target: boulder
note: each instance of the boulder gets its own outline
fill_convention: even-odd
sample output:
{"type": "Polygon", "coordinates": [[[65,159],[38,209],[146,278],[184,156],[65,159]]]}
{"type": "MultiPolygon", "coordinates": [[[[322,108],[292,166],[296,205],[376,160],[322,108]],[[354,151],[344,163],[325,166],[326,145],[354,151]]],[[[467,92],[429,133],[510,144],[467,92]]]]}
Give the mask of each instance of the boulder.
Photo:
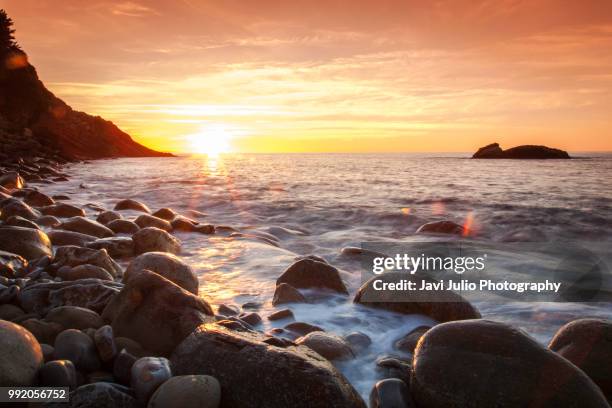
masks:
{"type": "Polygon", "coordinates": [[[77,385],[77,373],[74,364],[69,360],[53,360],[44,364],[40,371],[40,385],[46,387],[68,387],[73,390],[77,385]]]}
{"type": "Polygon", "coordinates": [[[416,407],[410,395],[408,385],[400,379],[392,378],[377,382],[371,391],[369,399],[370,404],[370,408],[414,408],[416,407]]]}
{"type": "Polygon", "coordinates": [[[141,228],[152,227],[158,228],[167,231],[172,231],[172,227],[170,223],[163,219],[147,214],[139,215],[134,222],[141,228]]]}
{"type": "Polygon", "coordinates": [[[118,234],[122,233],[125,234],[134,234],[140,230],[140,228],[137,224],[132,221],[127,220],[123,219],[117,219],[119,220],[114,220],[108,223],[107,226],[109,228],[114,232],[118,234]]]}
{"type": "Polygon", "coordinates": [[[7,251],[0,250],[0,276],[11,278],[15,278],[22,275],[28,265],[28,261],[21,256],[7,251]]]}
{"type": "Polygon", "coordinates": [[[204,322],[212,321],[214,313],[208,303],[154,272],[143,270],[128,280],[120,293],[109,302],[102,315],[104,320],[110,322],[116,336],[124,336],[137,341],[148,350],[163,355],[169,354],[174,348],[181,341],[200,324],[204,322]]]}
{"type": "Polygon", "coordinates": [[[39,225],[34,222],[20,216],[12,216],[5,220],[5,225],[10,226],[14,226],[35,229],[40,229],[39,225]]]}
{"type": "Polygon", "coordinates": [[[524,145],[504,150],[503,151],[498,143],[494,143],[479,149],[472,157],[475,159],[570,159],[569,154],[565,151],[558,149],[537,145],[524,145]]]}
{"type": "Polygon", "coordinates": [[[20,325],[27,329],[40,343],[53,344],[57,336],[63,329],[61,325],[52,322],[48,322],[34,318],[31,318],[21,322],[20,325]]]}
{"type": "Polygon", "coordinates": [[[432,327],[429,326],[419,326],[411,331],[406,335],[396,341],[394,345],[396,349],[412,354],[414,351],[420,338],[432,327]]]}
{"type": "Polygon", "coordinates": [[[41,207],[51,205],[56,202],[50,197],[38,191],[32,190],[25,195],[24,200],[25,203],[31,206],[37,207],[41,207]]]}
{"type": "Polygon", "coordinates": [[[321,288],[326,289],[345,294],[349,294],[341,278],[338,269],[326,263],[308,258],[304,258],[294,263],[277,279],[276,284],[286,283],[296,288],[321,288]]]}
{"type": "Polygon", "coordinates": [[[74,281],[56,282],[38,283],[27,286],[20,291],[18,298],[19,305],[27,312],[34,312],[44,315],[51,309],[61,306],[77,306],[87,308],[99,313],[104,309],[112,297],[119,293],[123,284],[97,279],[82,279],[74,281]]]}
{"type": "Polygon", "coordinates": [[[134,276],[145,270],[149,270],[158,274],[171,281],[182,288],[194,294],[198,294],[199,283],[194,271],[189,265],[176,256],[165,252],[147,252],[135,258],[129,265],[123,277],[123,282],[126,283],[134,276]]]}
{"type": "Polygon", "coordinates": [[[95,241],[87,243],[86,247],[93,249],[105,249],[111,257],[116,258],[123,258],[132,257],[134,254],[134,243],[131,237],[111,237],[107,238],[99,239],[95,241]]]}
{"type": "Polygon", "coordinates": [[[419,342],[413,358],[413,369],[411,377],[411,394],[417,406],[425,408],[436,407],[524,407],[528,406],[549,407],[608,407],[605,398],[597,386],[580,370],[566,359],[543,347],[523,332],[501,323],[484,320],[469,320],[440,324],[429,330],[419,342]]]}
{"type": "Polygon", "coordinates": [[[69,218],[60,224],[57,228],[63,230],[72,231],[100,238],[110,237],[114,235],[113,231],[101,224],[96,221],[80,216],[78,216],[69,218]]]}
{"type": "Polygon", "coordinates": [[[20,189],[25,186],[25,182],[23,178],[16,172],[8,172],[0,175],[0,186],[7,189],[20,189]]]}
{"type": "Polygon", "coordinates": [[[19,227],[3,227],[0,227],[0,250],[16,254],[21,256],[29,261],[37,259],[43,256],[52,256],[51,243],[47,235],[42,230],[19,227]]]}
{"type": "Polygon", "coordinates": [[[573,321],[560,328],[549,344],[549,348],[565,358],[582,370],[598,385],[608,400],[612,402],[612,321],[600,319],[588,318],[573,321]]]}
{"type": "Polygon", "coordinates": [[[306,303],[306,298],[296,289],[292,286],[286,283],[281,283],[280,285],[276,286],[274,294],[272,303],[274,306],[283,304],[292,303],[306,303]]]}
{"type": "Polygon", "coordinates": [[[326,407],[365,407],[365,403],[344,377],[325,359],[307,347],[295,346],[278,347],[266,343],[266,336],[255,332],[238,332],[213,324],[203,324],[188,336],[174,351],[170,359],[172,370],[175,375],[211,375],[219,381],[222,391],[220,407],[252,406],[309,408],[326,407]]]}
{"type": "Polygon", "coordinates": [[[180,253],[181,242],[176,238],[165,231],[161,229],[153,227],[148,227],[138,231],[133,237],[135,248],[135,252],[139,254],[147,252],[167,252],[175,254],[180,253]]]}
{"type": "Polygon", "coordinates": [[[147,408],[164,408],[174,406],[185,408],[218,408],[221,400],[221,386],[216,378],[206,375],[186,375],[173,377],[169,379],[159,386],[149,401],[147,408]]]}
{"type": "Polygon", "coordinates": [[[88,335],[79,330],[73,329],[63,330],[56,338],[54,345],[54,358],[58,360],[70,360],[78,370],[86,373],[95,371],[100,368],[100,362],[94,342],[88,335]]]}
{"type": "Polygon", "coordinates": [[[97,329],[105,324],[99,314],[91,310],[85,308],[74,306],[62,306],[50,310],[45,317],[45,321],[56,323],[60,325],[65,329],[76,329],[83,330],[89,328],[97,329]]]}
{"type": "Polygon", "coordinates": [[[19,216],[28,220],[34,220],[38,218],[41,214],[36,210],[32,208],[25,203],[15,198],[9,198],[0,202],[0,220],[5,221],[10,218],[14,216],[19,216]]]}
{"type": "Polygon", "coordinates": [[[95,236],[88,235],[77,232],[70,231],[64,230],[51,230],[46,233],[51,241],[52,245],[57,246],[65,246],[69,245],[78,246],[85,246],[89,242],[91,242],[97,239],[95,236]]]}
{"type": "Polygon", "coordinates": [[[144,204],[135,200],[129,199],[125,199],[118,201],[114,208],[115,211],[126,210],[130,210],[147,213],[151,213],[150,209],[144,204]]]}
{"type": "Polygon", "coordinates": [[[57,248],[53,264],[56,269],[66,266],[74,267],[77,266],[87,264],[98,266],[104,269],[114,277],[118,277],[122,276],[123,272],[120,266],[110,257],[105,249],[98,250],[73,246],[62,246],[57,248]]]}
{"type": "Polygon", "coordinates": [[[34,336],[26,329],[13,323],[4,320],[0,320],[0,365],[0,387],[16,387],[31,386],[35,385],[38,372],[43,363],[43,357],[40,345],[34,336]]]}
{"type": "Polygon", "coordinates": [[[469,319],[476,319],[481,317],[477,309],[461,296],[449,290],[440,291],[432,290],[406,291],[374,290],[376,280],[385,283],[397,283],[403,280],[414,280],[419,288],[422,280],[432,283],[438,282],[426,275],[417,274],[413,275],[402,273],[386,273],[372,278],[359,289],[354,298],[354,302],[365,306],[379,308],[403,314],[419,314],[427,316],[440,322],[469,319]]]}
{"type": "Polygon", "coordinates": [[[39,210],[45,215],[48,215],[63,218],[79,216],[85,216],[84,210],[80,208],[70,204],[64,203],[58,203],[43,207],[39,210]]]}
{"type": "Polygon", "coordinates": [[[173,210],[169,208],[162,208],[151,214],[156,217],[163,219],[167,221],[172,221],[178,214],[173,210]]]}
{"type": "Polygon", "coordinates": [[[112,281],[113,277],[109,272],[102,268],[98,266],[87,264],[74,267],[64,266],[58,269],[56,276],[60,278],[65,281],[72,281],[91,278],[112,281]]]}
{"type": "Polygon", "coordinates": [[[112,221],[122,219],[122,215],[114,211],[104,211],[100,213],[99,213],[96,219],[96,221],[100,223],[100,224],[107,225],[112,221]]]}
{"type": "Polygon", "coordinates": [[[425,224],[418,228],[416,232],[418,234],[443,234],[456,235],[463,236],[467,230],[462,226],[458,224],[451,221],[433,221],[425,224]]]}
{"type": "Polygon", "coordinates": [[[172,377],[169,362],[166,358],[160,357],[144,357],[137,360],[133,365],[131,369],[131,388],[134,390],[137,400],[145,404],[160,385],[172,377]]]}
{"type": "Polygon", "coordinates": [[[310,348],[328,360],[346,360],[355,357],[349,344],[343,338],[328,333],[316,331],[318,332],[312,332],[296,340],[296,344],[300,345],[304,345],[310,348]]]}

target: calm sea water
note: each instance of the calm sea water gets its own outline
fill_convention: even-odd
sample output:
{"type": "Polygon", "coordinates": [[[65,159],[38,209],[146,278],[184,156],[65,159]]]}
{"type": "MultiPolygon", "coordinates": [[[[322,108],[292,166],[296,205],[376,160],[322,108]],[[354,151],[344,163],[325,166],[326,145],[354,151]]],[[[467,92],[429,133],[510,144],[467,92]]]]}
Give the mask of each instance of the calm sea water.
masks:
{"type": "MultiPolygon", "coordinates": [[[[360,264],[341,254],[342,248],[366,241],[416,241],[415,230],[424,223],[445,218],[462,224],[471,217],[474,238],[490,242],[503,242],[509,240],[543,241],[564,239],[584,243],[597,242],[606,252],[612,242],[612,155],[584,155],[572,161],[480,161],[467,159],[468,155],[416,155],[400,154],[378,155],[305,154],[301,155],[230,155],[217,158],[196,157],[105,160],[71,166],[68,170],[72,177],[70,182],[41,188],[45,192],[69,193],[75,203],[96,203],[110,209],[118,199],[131,198],[143,201],[153,209],[170,207],[189,216],[190,209],[206,213],[199,221],[233,227],[249,236],[177,234],[183,242],[183,257],[198,271],[202,296],[214,304],[260,302],[262,316],[274,309],[270,305],[276,279],[299,255],[316,254],[343,270],[343,276],[353,295],[360,283],[360,264]]],[[[353,305],[349,298],[332,298],[322,303],[292,306],[297,319],[322,326],[328,331],[342,335],[358,330],[370,335],[374,342],[368,353],[338,366],[365,397],[378,376],[374,364],[377,357],[395,352],[392,347],[394,340],[429,319],[418,316],[403,316],[353,305]]],[[[605,304],[522,303],[478,304],[484,317],[507,322],[522,328],[545,345],[561,324],[578,317],[611,315],[612,308],[605,304]]],[[[274,326],[264,319],[266,330],[274,326]]]]}

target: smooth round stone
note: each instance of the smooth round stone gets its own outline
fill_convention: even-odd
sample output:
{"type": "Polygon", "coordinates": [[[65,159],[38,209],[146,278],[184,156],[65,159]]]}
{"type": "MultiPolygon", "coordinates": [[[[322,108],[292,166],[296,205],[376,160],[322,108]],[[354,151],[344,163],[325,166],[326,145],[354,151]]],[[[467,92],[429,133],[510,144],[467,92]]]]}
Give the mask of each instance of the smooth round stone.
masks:
{"type": "Polygon", "coordinates": [[[58,323],[65,329],[81,329],[94,328],[96,329],[104,325],[102,318],[95,312],[85,308],[74,306],[62,306],[52,309],[45,317],[46,321],[58,323]]]}
{"type": "Polygon", "coordinates": [[[218,307],[218,314],[225,316],[235,316],[239,314],[240,310],[238,306],[222,304],[218,307]]]}
{"type": "Polygon", "coordinates": [[[354,357],[352,350],[348,343],[338,336],[323,332],[312,332],[296,340],[296,344],[307,346],[322,356],[329,360],[342,360],[349,359],[354,357]]]}
{"type": "Polygon", "coordinates": [[[98,354],[102,362],[107,362],[112,361],[117,353],[117,347],[113,335],[113,331],[111,325],[105,325],[96,330],[94,334],[94,341],[98,350],[98,354]]]}
{"type": "Polygon", "coordinates": [[[123,258],[132,257],[134,254],[134,245],[133,240],[129,237],[111,237],[107,238],[99,239],[95,241],[87,243],[87,248],[98,249],[105,249],[111,257],[116,258],[123,258]]]}
{"type": "Polygon", "coordinates": [[[19,324],[25,328],[34,335],[37,340],[41,343],[53,344],[57,336],[63,329],[61,325],[57,323],[49,322],[41,320],[34,318],[28,318],[19,324]]]}
{"type": "Polygon", "coordinates": [[[370,408],[413,408],[415,405],[410,396],[408,387],[405,382],[399,379],[392,378],[383,380],[376,383],[369,396],[370,408]]]}
{"type": "Polygon", "coordinates": [[[401,380],[408,384],[410,383],[410,376],[412,369],[411,360],[404,359],[394,356],[382,356],[376,360],[376,371],[378,372],[379,378],[385,379],[392,378],[396,378],[401,380]]]}
{"type": "Polygon", "coordinates": [[[138,201],[130,199],[124,199],[117,202],[114,208],[115,211],[127,210],[131,210],[136,211],[147,213],[151,213],[150,209],[144,204],[138,201]]]}
{"type": "Polygon", "coordinates": [[[43,214],[63,218],[78,216],[85,216],[84,210],[80,208],[70,204],[62,203],[58,203],[43,207],[40,209],[43,214]]]}
{"type": "Polygon", "coordinates": [[[43,356],[41,348],[35,337],[28,331],[24,328],[8,321],[0,320],[0,386],[4,387],[27,386],[34,385],[38,371],[43,363],[43,356]]]}
{"type": "Polygon", "coordinates": [[[74,364],[68,360],[53,360],[44,364],[40,371],[40,385],[47,387],[68,387],[73,390],[77,385],[77,373],[74,364]]]}
{"type": "Polygon", "coordinates": [[[30,261],[37,259],[43,256],[52,256],[51,243],[47,234],[40,230],[20,227],[2,227],[0,230],[0,250],[5,251],[19,255],[30,261]]]}
{"type": "Polygon", "coordinates": [[[56,202],[52,198],[40,192],[34,190],[27,193],[24,199],[24,202],[29,205],[36,207],[40,207],[54,204],[56,202]]]}
{"type": "Polygon", "coordinates": [[[64,266],[57,271],[57,276],[66,281],[73,281],[75,280],[92,278],[112,281],[113,279],[112,275],[104,269],[98,266],[87,264],[79,265],[75,267],[64,266]]]}
{"type": "Polygon", "coordinates": [[[80,246],[85,246],[89,242],[96,240],[96,237],[89,235],[67,230],[53,229],[55,230],[48,231],[48,236],[51,241],[52,245],[57,246],[73,245],[80,246]]]}
{"type": "Polygon", "coordinates": [[[254,326],[258,324],[262,321],[261,317],[258,313],[253,312],[242,314],[238,317],[242,320],[252,326],[254,326]]]}
{"type": "Polygon", "coordinates": [[[111,221],[106,226],[114,232],[118,234],[134,234],[140,230],[140,228],[137,224],[132,221],[123,219],[119,219],[111,221]]]}
{"type": "Polygon", "coordinates": [[[412,354],[414,351],[420,338],[432,327],[428,326],[419,326],[411,331],[406,335],[395,342],[395,348],[412,354]]]}
{"type": "Polygon", "coordinates": [[[148,404],[148,408],[162,408],[174,406],[184,408],[215,408],[219,407],[221,398],[221,387],[217,379],[211,376],[203,375],[187,375],[173,377],[162,384],[156,391],[151,398],[148,404]]]}
{"type": "Polygon", "coordinates": [[[348,291],[342,280],[338,269],[326,263],[310,258],[304,258],[297,261],[287,268],[283,274],[277,279],[276,284],[286,283],[296,288],[315,288],[328,289],[339,293],[348,294],[348,291]]]}
{"type": "Polygon", "coordinates": [[[93,341],[87,334],[75,329],[69,329],[60,333],[57,337],[54,344],[55,350],[55,359],[64,359],[72,361],[76,368],[81,371],[86,372],[96,371],[100,366],[100,361],[97,354],[97,350],[93,341]]]}
{"type": "Polygon", "coordinates": [[[372,343],[371,338],[367,335],[363,333],[359,332],[354,332],[349,334],[344,337],[345,341],[349,344],[354,351],[358,351],[363,350],[369,347],[372,343]]]}
{"type": "Polygon", "coordinates": [[[180,252],[181,244],[179,240],[165,231],[161,229],[153,227],[148,227],[140,230],[132,236],[134,241],[135,249],[135,253],[139,254],[147,252],[167,252],[177,254],[180,252]]]}
{"type": "Polygon", "coordinates": [[[172,231],[172,225],[166,220],[147,214],[144,214],[137,217],[134,221],[140,228],[155,227],[167,231],[172,231]]]}
{"type": "Polygon", "coordinates": [[[44,215],[36,219],[36,223],[41,226],[54,228],[61,224],[61,221],[57,218],[53,216],[49,215],[44,215]]]}
{"type": "Polygon", "coordinates": [[[61,229],[76,232],[100,238],[110,237],[114,235],[114,232],[105,226],[96,221],[80,216],[76,216],[78,217],[73,217],[66,220],[57,228],[61,229]]]}
{"type": "Polygon", "coordinates": [[[131,369],[131,386],[135,393],[137,400],[144,402],[148,401],[150,397],[160,385],[172,377],[171,371],[168,359],[161,357],[143,357],[135,362],[131,369]]]}
{"type": "Polygon", "coordinates": [[[12,226],[24,227],[25,228],[40,229],[39,225],[34,222],[20,216],[11,216],[5,221],[5,225],[12,226]]]}
{"type": "Polygon", "coordinates": [[[48,344],[42,343],[40,344],[43,355],[43,358],[45,362],[47,362],[53,360],[54,356],[54,347],[48,344]]]}
{"type": "Polygon", "coordinates": [[[275,290],[272,303],[274,306],[282,304],[293,303],[305,303],[306,299],[297,289],[290,285],[286,283],[282,283],[275,287],[275,290]]]}
{"type": "Polygon", "coordinates": [[[289,309],[283,309],[273,313],[268,316],[268,320],[273,321],[285,319],[291,319],[295,318],[293,312],[289,309]]]}
{"type": "Polygon", "coordinates": [[[303,322],[292,322],[283,327],[284,329],[302,336],[306,335],[312,332],[318,332],[316,331],[324,332],[324,330],[320,327],[303,322]]]}
{"type": "Polygon", "coordinates": [[[173,210],[169,208],[161,208],[151,215],[163,219],[167,221],[172,221],[178,214],[173,210]]]}
{"type": "Polygon", "coordinates": [[[97,215],[96,221],[104,225],[108,224],[112,221],[117,220],[122,218],[121,214],[118,213],[114,211],[104,211],[97,215]]]}
{"type": "Polygon", "coordinates": [[[176,256],[165,252],[147,252],[133,259],[126,270],[122,282],[126,282],[144,270],[149,270],[156,273],[173,282],[184,289],[194,294],[198,294],[199,283],[196,275],[191,266],[176,256]]]}
{"type": "Polygon", "coordinates": [[[117,381],[125,385],[129,385],[131,381],[131,369],[134,364],[138,358],[131,354],[125,349],[122,349],[117,355],[113,363],[113,374],[117,381]]]}

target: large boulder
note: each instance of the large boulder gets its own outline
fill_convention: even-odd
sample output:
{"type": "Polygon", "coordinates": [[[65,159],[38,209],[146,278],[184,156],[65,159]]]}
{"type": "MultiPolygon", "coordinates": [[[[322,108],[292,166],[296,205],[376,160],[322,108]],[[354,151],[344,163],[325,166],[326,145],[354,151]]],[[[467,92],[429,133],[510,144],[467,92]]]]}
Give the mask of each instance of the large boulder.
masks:
{"type": "Polygon", "coordinates": [[[76,216],[67,219],[63,222],[56,228],[64,230],[72,231],[100,238],[110,237],[114,235],[114,232],[105,226],[96,221],[80,216],[76,216]]]}
{"type": "Polygon", "coordinates": [[[148,227],[140,230],[132,236],[135,248],[135,253],[139,254],[147,252],[167,252],[175,254],[180,253],[181,243],[179,240],[167,232],[161,229],[153,227],[148,227]]]}
{"type": "Polygon", "coordinates": [[[569,154],[565,151],[558,149],[537,145],[523,145],[512,148],[503,151],[498,143],[494,143],[479,149],[472,157],[475,159],[570,159],[569,154]]]}
{"type": "Polygon", "coordinates": [[[403,314],[419,314],[427,316],[440,322],[480,318],[481,316],[477,309],[461,296],[449,290],[440,291],[434,290],[402,291],[382,290],[375,290],[382,284],[377,281],[387,284],[397,283],[407,280],[414,280],[419,288],[422,280],[432,283],[437,283],[433,278],[421,274],[413,275],[401,273],[387,273],[374,277],[361,286],[354,298],[354,302],[365,306],[379,308],[403,314]]]}
{"type": "Polygon", "coordinates": [[[110,257],[105,249],[95,250],[97,249],[84,248],[76,246],[62,246],[57,248],[54,259],[53,266],[58,269],[64,266],[68,266],[73,267],[86,264],[98,266],[104,269],[114,277],[121,277],[123,272],[121,267],[110,257]]]}
{"type": "Polygon", "coordinates": [[[170,223],[166,220],[147,214],[142,214],[135,219],[135,223],[141,228],[151,227],[155,227],[167,231],[172,231],[172,227],[170,223]]]}
{"type": "Polygon", "coordinates": [[[274,306],[283,304],[292,303],[306,303],[306,299],[297,289],[290,285],[286,283],[281,283],[280,285],[276,286],[272,302],[274,306]]]}
{"type": "Polygon", "coordinates": [[[341,278],[338,269],[326,263],[308,258],[304,258],[291,265],[276,281],[276,285],[286,283],[296,288],[320,288],[327,289],[348,295],[348,291],[341,278]]]}
{"type": "Polygon", "coordinates": [[[105,321],[110,322],[116,336],[127,337],[139,342],[145,349],[164,355],[169,354],[174,348],[179,343],[201,323],[211,321],[214,314],[208,303],[154,272],[143,270],[129,279],[120,293],[109,302],[102,315],[105,321]]]}
{"type": "Polygon", "coordinates": [[[501,323],[483,320],[469,320],[441,324],[428,331],[419,342],[413,358],[413,369],[411,377],[411,393],[418,407],[427,408],[450,407],[525,407],[529,406],[548,407],[609,407],[600,390],[581,370],[557,354],[543,347],[523,332],[501,323]]]}
{"type": "Polygon", "coordinates": [[[147,252],[135,258],[129,265],[122,279],[124,283],[144,270],[150,270],[160,275],[176,284],[186,290],[197,295],[199,283],[194,271],[189,265],[176,256],[165,252],[147,252]]]}
{"type": "Polygon", "coordinates": [[[84,210],[80,208],[70,204],[64,203],[58,203],[43,207],[39,210],[45,215],[48,215],[63,218],[79,216],[85,216],[84,210]]]}
{"type": "Polygon", "coordinates": [[[51,243],[47,235],[42,230],[18,227],[0,227],[0,250],[13,253],[21,256],[29,261],[37,259],[43,256],[52,256],[51,243]]]}
{"type": "Polygon", "coordinates": [[[175,375],[193,375],[204,374],[214,376],[221,385],[221,407],[254,406],[299,408],[304,407],[365,407],[365,403],[347,380],[325,359],[308,348],[301,346],[278,347],[266,343],[267,337],[255,332],[236,332],[215,324],[203,324],[188,336],[174,351],[170,359],[172,370],[175,375]]]}
{"type": "Polygon", "coordinates": [[[549,348],[570,361],[585,372],[600,388],[610,402],[612,399],[612,321],[608,320],[588,318],[576,320],[569,323],[560,328],[549,344],[549,348]]]}
{"type": "Polygon", "coordinates": [[[114,208],[115,211],[126,210],[130,210],[147,213],[151,213],[150,209],[144,204],[135,200],[129,199],[124,199],[117,202],[114,208]]]}
{"type": "Polygon", "coordinates": [[[98,279],[81,279],[73,281],[38,283],[32,284],[25,287],[19,292],[18,298],[18,302],[22,309],[30,313],[37,313],[43,315],[53,308],[63,306],[77,306],[86,308],[101,313],[113,296],[117,295],[123,286],[122,284],[98,279]]]}
{"type": "Polygon", "coordinates": [[[43,363],[43,357],[40,345],[31,333],[24,328],[13,323],[0,319],[0,387],[11,387],[30,386],[34,385],[39,370],[43,363]]]}
{"type": "Polygon", "coordinates": [[[70,231],[64,230],[51,230],[46,233],[51,241],[52,245],[57,246],[65,246],[69,245],[78,246],[85,246],[89,242],[91,242],[97,239],[95,236],[93,236],[77,232],[70,231]]]}
{"type": "Polygon", "coordinates": [[[28,220],[34,220],[38,218],[41,214],[36,210],[32,208],[27,204],[15,198],[9,198],[0,202],[0,220],[6,221],[8,219],[14,216],[19,216],[24,218],[28,220]]]}

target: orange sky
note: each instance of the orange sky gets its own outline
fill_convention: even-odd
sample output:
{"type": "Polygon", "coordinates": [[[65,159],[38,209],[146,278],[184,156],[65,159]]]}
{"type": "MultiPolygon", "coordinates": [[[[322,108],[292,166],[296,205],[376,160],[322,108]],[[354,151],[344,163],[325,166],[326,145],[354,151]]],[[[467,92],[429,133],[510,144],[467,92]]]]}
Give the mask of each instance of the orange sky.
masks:
{"type": "Polygon", "coordinates": [[[434,151],[472,151],[484,144],[498,140],[504,147],[526,143],[547,144],[573,151],[612,150],[612,1],[608,0],[487,0],[409,1],[223,0],[213,1],[177,0],[142,1],[0,0],[0,7],[5,8],[15,22],[17,38],[48,87],[75,108],[110,119],[145,144],[168,151],[434,151]]]}

